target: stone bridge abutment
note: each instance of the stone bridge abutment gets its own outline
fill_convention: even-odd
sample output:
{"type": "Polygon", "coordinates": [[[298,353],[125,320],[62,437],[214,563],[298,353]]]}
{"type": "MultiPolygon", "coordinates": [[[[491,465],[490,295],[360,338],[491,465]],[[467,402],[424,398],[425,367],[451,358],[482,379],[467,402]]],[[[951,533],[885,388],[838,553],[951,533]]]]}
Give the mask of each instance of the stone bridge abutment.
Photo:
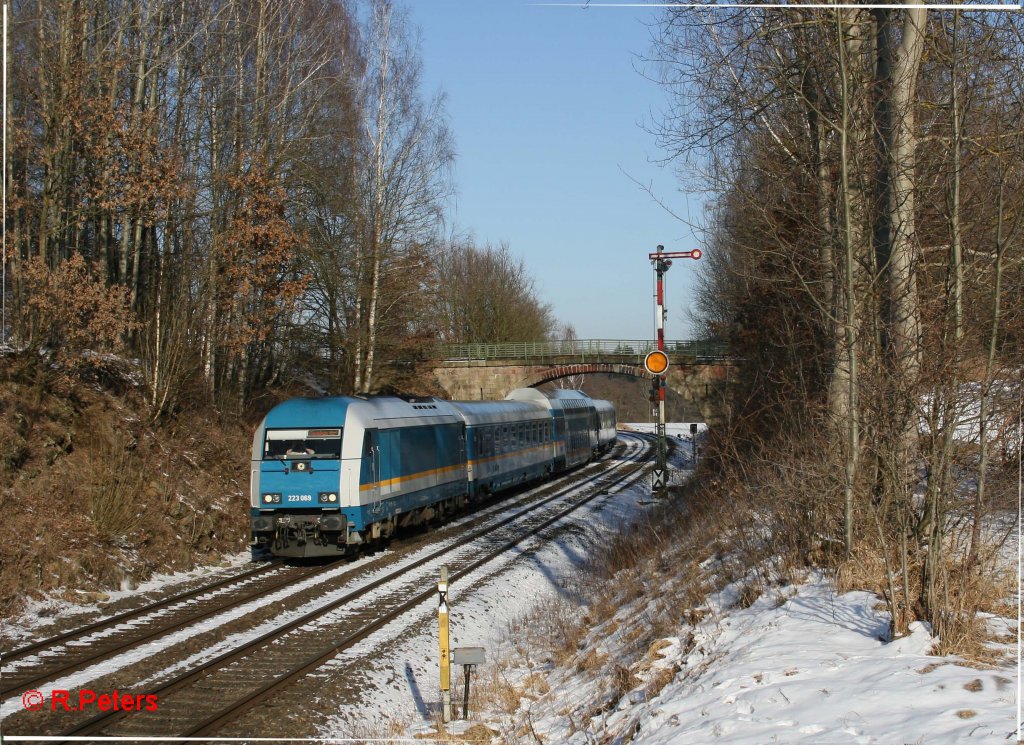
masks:
{"type": "MultiPolygon", "coordinates": [[[[624,375],[650,380],[654,377],[641,365],[609,362],[526,364],[488,360],[454,360],[440,363],[434,370],[435,377],[452,400],[502,399],[514,388],[534,387],[559,379],[582,374],[605,373],[624,375]]],[[[713,363],[687,364],[671,364],[667,376],[668,395],[677,395],[695,404],[710,427],[720,423],[725,415],[725,391],[730,378],[731,362],[722,361],[713,363]]]]}

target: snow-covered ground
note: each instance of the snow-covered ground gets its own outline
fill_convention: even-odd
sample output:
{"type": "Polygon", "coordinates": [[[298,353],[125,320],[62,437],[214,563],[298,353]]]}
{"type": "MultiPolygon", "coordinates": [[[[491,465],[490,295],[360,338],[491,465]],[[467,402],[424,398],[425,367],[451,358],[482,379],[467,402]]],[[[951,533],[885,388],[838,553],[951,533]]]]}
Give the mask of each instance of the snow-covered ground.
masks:
{"type": "MultiPolygon", "coordinates": [[[[836,593],[832,583],[818,574],[801,583],[763,596],[747,608],[736,607],[737,587],[731,586],[709,598],[704,619],[651,646],[651,653],[635,667],[636,684],[605,711],[599,711],[605,687],[591,675],[536,668],[529,674],[545,676],[545,695],[527,706],[533,731],[547,742],[579,743],[625,741],[646,745],[674,743],[727,743],[731,745],[758,745],[762,743],[920,743],[929,745],[974,742],[1015,742],[1019,677],[1016,668],[977,669],[955,658],[929,656],[934,641],[924,624],[913,623],[911,636],[885,644],[888,617],[877,610],[878,598],[866,592],[836,593]],[[650,684],[663,670],[669,682],[652,696],[650,684]]],[[[992,621],[1004,633],[1013,635],[1013,624],[1002,618],[992,621]]],[[[636,609],[625,608],[622,616],[636,615],[636,609]]]]}
{"type": "MultiPolygon", "coordinates": [[[[569,660],[533,650],[506,632],[492,655],[502,663],[489,673],[520,697],[518,708],[508,713],[491,693],[490,711],[476,712],[470,718],[486,725],[502,741],[516,743],[727,743],[731,745],[759,745],[763,743],[857,743],[942,745],[967,742],[1016,742],[1018,737],[1020,683],[1017,626],[1012,618],[988,617],[989,630],[1004,641],[993,646],[1004,655],[999,667],[979,668],[960,658],[930,655],[936,641],[925,624],[914,623],[910,636],[886,643],[889,618],[877,596],[863,591],[839,594],[828,577],[814,572],[795,584],[771,588],[750,604],[741,601],[743,581],[724,587],[640,655],[629,652],[631,632],[652,618],[659,591],[649,586],[635,601],[622,605],[612,620],[592,629],[569,660]]],[[[529,598],[509,591],[522,609],[554,602],[574,584],[573,562],[546,562],[547,586],[530,585],[529,598]]],[[[669,425],[669,435],[683,434],[675,465],[682,470],[690,464],[689,426],[669,425]]],[[[1011,568],[1018,547],[1014,538],[1005,554],[1011,568]]],[[[422,734],[432,729],[427,716],[419,727],[411,727],[422,734]]],[[[498,620],[504,625],[510,610],[504,605],[498,620]]],[[[456,721],[448,731],[463,731],[467,724],[456,721]]],[[[654,425],[631,425],[636,431],[651,431],[654,425]]]]}
{"type": "MultiPolygon", "coordinates": [[[[577,574],[587,562],[591,547],[599,540],[638,518],[651,503],[648,487],[631,487],[596,500],[544,532],[550,539],[533,538],[519,545],[506,561],[492,563],[449,585],[451,646],[456,647],[484,646],[489,664],[477,671],[478,681],[497,673],[493,663],[501,654],[500,647],[512,624],[538,606],[572,594],[577,574]]],[[[326,738],[381,737],[401,725],[417,730],[428,730],[437,716],[439,696],[437,605],[434,599],[421,606],[414,622],[412,616],[382,628],[347,653],[319,669],[313,675],[327,680],[333,675],[346,675],[355,667],[366,678],[361,684],[364,694],[359,701],[338,702],[336,714],[328,718],[318,735],[326,738]]],[[[453,668],[452,679],[462,680],[460,668],[453,668]]]]}
{"type": "Polygon", "coordinates": [[[119,590],[102,593],[81,593],[83,602],[72,603],[55,593],[42,599],[28,599],[24,609],[16,617],[4,620],[0,635],[6,646],[13,648],[57,632],[49,628],[68,622],[84,625],[101,617],[112,615],[107,608],[125,600],[153,593],[168,592],[198,580],[212,581],[222,576],[226,577],[241,572],[250,563],[250,552],[247,550],[224,558],[221,569],[212,569],[208,566],[200,566],[188,571],[170,574],[158,573],[136,586],[126,586],[119,590]]]}

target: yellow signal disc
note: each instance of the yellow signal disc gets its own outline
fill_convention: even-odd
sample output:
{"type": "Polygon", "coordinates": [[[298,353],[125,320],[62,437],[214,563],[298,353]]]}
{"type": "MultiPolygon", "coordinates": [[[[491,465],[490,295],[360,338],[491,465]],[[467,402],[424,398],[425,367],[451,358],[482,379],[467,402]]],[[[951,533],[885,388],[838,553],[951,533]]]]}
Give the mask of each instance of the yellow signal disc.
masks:
{"type": "Polygon", "coordinates": [[[658,349],[649,353],[645,358],[644,364],[645,368],[649,373],[657,375],[665,373],[669,366],[669,360],[666,354],[658,349]]]}

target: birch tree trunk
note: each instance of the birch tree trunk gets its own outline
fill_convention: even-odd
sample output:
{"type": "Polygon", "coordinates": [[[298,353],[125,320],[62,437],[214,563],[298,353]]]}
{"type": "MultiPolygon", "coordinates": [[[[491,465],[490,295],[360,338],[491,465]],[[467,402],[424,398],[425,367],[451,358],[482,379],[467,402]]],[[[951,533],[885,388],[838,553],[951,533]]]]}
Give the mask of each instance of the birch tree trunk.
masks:
{"type": "MultiPolygon", "coordinates": [[[[832,397],[843,402],[837,419],[846,422],[846,431],[844,477],[844,546],[847,559],[852,558],[854,546],[854,526],[855,488],[860,447],[858,388],[857,308],[855,278],[856,252],[862,247],[864,238],[861,219],[864,207],[864,195],[861,189],[852,190],[850,182],[850,131],[849,58],[859,59],[862,45],[862,28],[854,12],[848,33],[844,28],[844,11],[837,11],[839,39],[837,44],[840,64],[839,74],[841,91],[840,154],[840,202],[844,256],[843,277],[844,281],[842,295],[846,304],[841,310],[836,306],[843,334],[837,333],[837,352],[832,397]]],[[[867,138],[855,134],[854,142],[862,148],[867,138]]],[[[859,121],[855,126],[861,131],[861,125],[859,121]]]]}
{"type": "Polygon", "coordinates": [[[369,306],[367,311],[366,360],[362,378],[360,392],[367,392],[373,383],[374,363],[381,276],[381,267],[385,226],[385,147],[390,134],[391,115],[388,99],[390,64],[391,25],[392,9],[389,3],[382,2],[375,7],[377,36],[378,70],[378,80],[376,94],[376,117],[373,146],[373,198],[370,258],[369,306]]]}

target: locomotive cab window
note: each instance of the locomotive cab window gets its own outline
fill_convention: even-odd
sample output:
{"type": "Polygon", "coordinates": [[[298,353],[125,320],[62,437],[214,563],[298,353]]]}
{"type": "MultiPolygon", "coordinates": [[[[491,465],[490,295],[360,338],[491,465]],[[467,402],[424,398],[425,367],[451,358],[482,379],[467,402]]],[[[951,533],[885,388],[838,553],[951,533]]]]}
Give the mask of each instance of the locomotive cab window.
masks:
{"type": "Polygon", "coordinates": [[[264,460],[298,459],[340,459],[342,428],[327,428],[325,429],[267,429],[265,436],[263,456],[264,460]]]}

